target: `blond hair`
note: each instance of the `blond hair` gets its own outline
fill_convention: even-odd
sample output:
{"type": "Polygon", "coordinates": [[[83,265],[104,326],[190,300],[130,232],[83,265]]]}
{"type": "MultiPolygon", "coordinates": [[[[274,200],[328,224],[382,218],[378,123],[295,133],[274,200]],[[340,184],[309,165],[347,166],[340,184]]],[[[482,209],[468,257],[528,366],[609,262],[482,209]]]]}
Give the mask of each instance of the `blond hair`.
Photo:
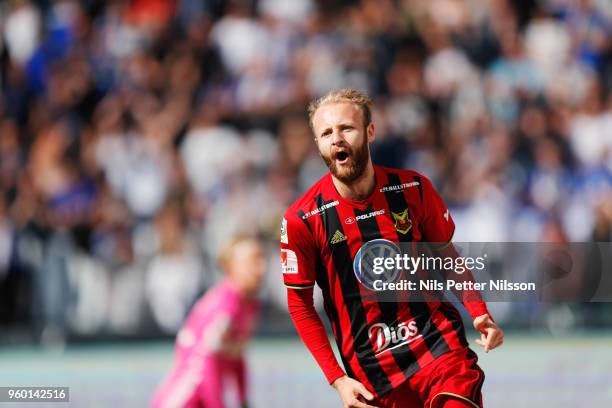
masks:
{"type": "Polygon", "coordinates": [[[313,117],[318,108],[325,104],[340,103],[345,102],[353,104],[359,108],[362,112],[365,126],[370,125],[372,118],[371,108],[372,106],[372,101],[366,93],[355,89],[345,88],[338,90],[330,91],[325,95],[311,101],[308,106],[309,123],[312,130],[314,130],[313,121],[313,117]]]}
{"type": "Polygon", "coordinates": [[[217,262],[220,267],[226,272],[230,262],[233,257],[235,248],[239,245],[245,242],[252,242],[260,244],[260,240],[256,235],[250,234],[238,234],[224,241],[220,248],[217,258],[217,262]]]}

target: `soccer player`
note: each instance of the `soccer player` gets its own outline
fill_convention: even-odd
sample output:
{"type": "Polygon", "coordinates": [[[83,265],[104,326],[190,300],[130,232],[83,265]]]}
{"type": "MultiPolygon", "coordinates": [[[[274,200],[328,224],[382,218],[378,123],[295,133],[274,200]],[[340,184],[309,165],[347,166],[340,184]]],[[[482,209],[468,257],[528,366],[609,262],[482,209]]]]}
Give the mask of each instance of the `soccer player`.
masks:
{"type": "Polygon", "coordinates": [[[246,369],[243,352],[254,328],[258,314],[259,304],[255,296],[261,284],[266,265],[264,251],[259,241],[252,237],[240,236],[231,240],[222,250],[219,264],[226,274],[226,279],[208,291],[195,305],[177,336],[176,342],[175,359],[170,373],[154,395],[151,408],[191,407],[222,408],[226,406],[223,398],[227,382],[234,383],[238,391],[238,400],[243,408],[247,407],[246,369]]]}
{"type": "MultiPolygon", "coordinates": [[[[485,375],[477,364],[477,356],[468,346],[461,318],[456,308],[447,302],[385,302],[368,295],[353,263],[363,244],[375,239],[396,243],[419,241],[450,244],[455,225],[444,203],[427,178],[414,171],[386,168],[372,164],[369,145],[375,139],[375,128],[371,116],[371,102],[367,95],[355,90],[346,89],[332,92],[312,102],[309,107],[310,124],[319,153],[331,171],[316,183],[286,211],[281,228],[281,258],[284,281],[287,288],[289,311],[298,333],[324,373],[328,382],[336,389],[345,408],[400,407],[454,408],[482,407],[481,389],[485,375]],[[326,313],[329,317],[344,369],[338,364],[328,340],[324,327],[313,305],[313,288],[316,283],[322,291],[326,313]]],[[[503,342],[503,331],[496,325],[483,301],[465,301],[466,306],[481,337],[476,341],[487,352],[503,342]]]]}

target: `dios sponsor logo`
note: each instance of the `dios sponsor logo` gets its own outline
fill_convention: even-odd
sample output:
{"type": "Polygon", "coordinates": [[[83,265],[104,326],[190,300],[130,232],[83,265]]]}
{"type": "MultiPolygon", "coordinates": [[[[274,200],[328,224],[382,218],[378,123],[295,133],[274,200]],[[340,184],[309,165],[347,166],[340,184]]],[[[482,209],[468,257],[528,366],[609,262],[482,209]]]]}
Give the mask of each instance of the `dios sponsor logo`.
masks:
{"type": "Polygon", "coordinates": [[[395,327],[382,323],[375,324],[370,327],[368,333],[369,337],[375,346],[375,353],[376,355],[403,345],[408,344],[422,336],[419,332],[415,320],[408,322],[403,322],[395,327]]]}

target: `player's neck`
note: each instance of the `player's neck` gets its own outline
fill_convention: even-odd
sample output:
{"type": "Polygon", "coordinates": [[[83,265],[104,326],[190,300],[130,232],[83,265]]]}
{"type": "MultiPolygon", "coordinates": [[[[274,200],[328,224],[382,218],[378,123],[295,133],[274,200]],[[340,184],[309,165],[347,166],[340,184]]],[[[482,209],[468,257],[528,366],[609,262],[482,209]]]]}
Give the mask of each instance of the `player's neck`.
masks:
{"type": "Polygon", "coordinates": [[[251,287],[237,280],[231,279],[233,278],[228,278],[228,282],[234,289],[238,293],[240,297],[247,299],[254,298],[257,294],[258,291],[257,288],[251,287]]]}
{"type": "Polygon", "coordinates": [[[351,200],[363,200],[370,196],[376,185],[376,178],[373,165],[370,159],[363,173],[359,178],[352,182],[347,184],[338,179],[332,175],[332,181],[337,191],[343,198],[351,200]]]}

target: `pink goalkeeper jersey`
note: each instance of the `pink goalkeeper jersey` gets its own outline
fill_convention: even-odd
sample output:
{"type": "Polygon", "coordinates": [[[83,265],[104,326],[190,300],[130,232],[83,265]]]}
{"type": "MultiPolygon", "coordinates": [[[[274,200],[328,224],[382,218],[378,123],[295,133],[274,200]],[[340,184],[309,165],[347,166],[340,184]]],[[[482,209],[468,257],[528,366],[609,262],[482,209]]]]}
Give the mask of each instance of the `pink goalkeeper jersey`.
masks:
{"type": "Polygon", "coordinates": [[[247,298],[240,294],[230,281],[226,280],[208,291],[195,305],[177,336],[174,362],[170,373],[156,392],[151,403],[151,408],[192,407],[221,408],[225,407],[223,400],[224,383],[229,379],[237,386],[240,403],[246,403],[246,373],[243,352],[254,328],[259,310],[259,303],[254,299],[247,298]]]}

